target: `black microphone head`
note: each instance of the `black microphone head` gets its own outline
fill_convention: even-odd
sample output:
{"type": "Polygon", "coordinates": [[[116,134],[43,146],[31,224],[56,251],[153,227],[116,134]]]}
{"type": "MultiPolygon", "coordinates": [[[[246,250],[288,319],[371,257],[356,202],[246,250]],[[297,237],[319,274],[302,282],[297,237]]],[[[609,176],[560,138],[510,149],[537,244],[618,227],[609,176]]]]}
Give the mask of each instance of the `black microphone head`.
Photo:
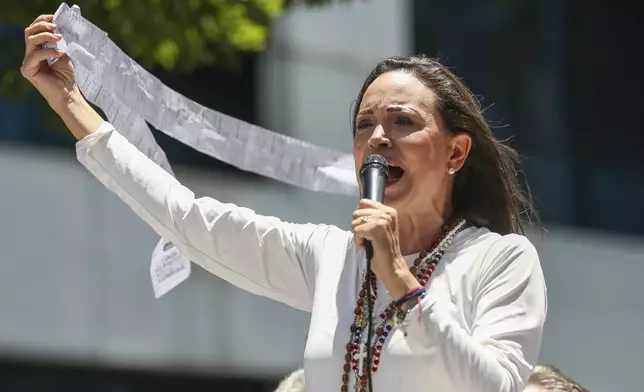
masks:
{"type": "Polygon", "coordinates": [[[389,166],[387,160],[382,156],[378,154],[370,154],[364,161],[362,166],[360,170],[360,174],[362,175],[364,170],[371,167],[377,167],[385,171],[385,175],[388,176],[389,174],[389,166]]]}
{"type": "Polygon", "coordinates": [[[366,158],[360,170],[360,176],[362,184],[362,197],[368,199],[375,200],[382,203],[384,199],[384,190],[389,174],[389,166],[385,158],[380,155],[372,154],[366,158]]]}

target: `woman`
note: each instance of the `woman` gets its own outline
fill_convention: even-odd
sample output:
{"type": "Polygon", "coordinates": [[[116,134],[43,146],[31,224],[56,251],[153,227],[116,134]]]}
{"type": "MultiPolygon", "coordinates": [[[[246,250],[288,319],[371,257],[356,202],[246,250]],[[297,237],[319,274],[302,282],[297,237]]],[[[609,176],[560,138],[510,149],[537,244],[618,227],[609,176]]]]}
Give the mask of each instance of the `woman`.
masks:
{"type": "Polygon", "coordinates": [[[37,88],[79,141],[76,154],[83,165],[125,202],[158,233],[175,244],[185,256],[212,273],[244,289],[312,313],[305,353],[305,367],[308,391],[369,390],[365,363],[366,291],[370,284],[374,293],[374,340],[369,343],[374,357],[371,370],[374,392],[415,390],[521,392],[537,358],[546,311],[545,286],[536,250],[521,234],[520,213],[531,209],[516,180],[516,154],[492,135],[472,94],[444,66],[423,57],[388,59],[377,65],[358,95],[353,127],[356,170],[370,153],[381,153],[392,165],[383,204],[362,199],[354,213],[351,233],[328,225],[288,223],[209,198],[199,198],[132,146],[83,99],[75,82],[73,67],[64,53],[40,49],[43,43],[57,41],[51,15],[44,15],[26,29],[26,53],[21,73],[37,88]],[[365,282],[365,240],[373,244],[372,270],[376,278],[365,282]],[[60,58],[50,68],[44,60],[50,57],[60,58]]]}

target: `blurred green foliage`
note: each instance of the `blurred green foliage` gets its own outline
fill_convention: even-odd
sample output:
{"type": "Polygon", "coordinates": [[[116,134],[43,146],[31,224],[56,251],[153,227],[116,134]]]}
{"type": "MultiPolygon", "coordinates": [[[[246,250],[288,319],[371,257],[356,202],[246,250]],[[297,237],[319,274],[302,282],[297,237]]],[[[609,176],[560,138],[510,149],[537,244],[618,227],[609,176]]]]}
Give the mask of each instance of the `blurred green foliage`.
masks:
{"type": "MultiPolygon", "coordinates": [[[[106,31],[114,42],[146,68],[161,67],[166,70],[188,72],[194,68],[213,64],[234,65],[240,53],[261,51],[266,46],[271,22],[288,7],[296,3],[311,6],[328,4],[333,0],[142,0],[67,0],[69,5],[78,4],[84,17],[106,31]]],[[[19,74],[24,49],[23,42],[7,41],[2,43],[8,64],[3,61],[5,68],[0,70],[0,86],[4,97],[23,97],[32,90],[19,74]]],[[[39,14],[54,13],[62,0],[22,0],[2,2],[0,16],[0,22],[27,27],[39,14]]]]}

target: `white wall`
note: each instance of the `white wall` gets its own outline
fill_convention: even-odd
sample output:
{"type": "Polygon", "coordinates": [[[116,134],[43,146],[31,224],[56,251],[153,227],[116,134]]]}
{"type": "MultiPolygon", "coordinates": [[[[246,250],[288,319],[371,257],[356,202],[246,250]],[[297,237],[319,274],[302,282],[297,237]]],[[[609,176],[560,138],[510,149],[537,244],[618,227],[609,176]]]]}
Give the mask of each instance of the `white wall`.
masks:
{"type": "MultiPolygon", "coordinates": [[[[243,292],[196,267],[192,278],[160,300],[154,300],[148,273],[150,252],[158,237],[140,221],[124,205],[85,172],[71,154],[0,146],[0,250],[0,354],[50,356],[154,368],[177,367],[208,371],[259,372],[278,376],[299,365],[308,324],[307,314],[243,292]]],[[[549,313],[540,361],[557,364],[595,390],[638,390],[644,340],[640,336],[644,319],[644,285],[640,284],[644,271],[644,240],[604,234],[576,232],[554,227],[549,234],[531,236],[539,250],[549,290],[549,313]]],[[[288,220],[332,223],[346,228],[355,202],[348,198],[299,191],[275,182],[250,183],[210,173],[190,172],[177,168],[178,177],[199,195],[209,195],[288,220]]]]}

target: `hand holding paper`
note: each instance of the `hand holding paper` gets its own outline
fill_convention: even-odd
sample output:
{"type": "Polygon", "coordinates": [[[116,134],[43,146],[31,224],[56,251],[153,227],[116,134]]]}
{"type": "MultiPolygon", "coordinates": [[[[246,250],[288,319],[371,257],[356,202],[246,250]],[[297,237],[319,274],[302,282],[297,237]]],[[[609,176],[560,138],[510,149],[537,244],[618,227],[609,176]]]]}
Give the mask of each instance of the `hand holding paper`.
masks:
{"type": "Polygon", "coordinates": [[[69,57],[65,55],[65,51],[56,48],[56,43],[62,40],[62,35],[55,33],[54,15],[40,15],[25,31],[25,40],[26,46],[24,60],[21,69],[22,74],[43,96],[54,110],[59,114],[71,94],[81,95],[75,79],[74,67],[69,57]],[[61,59],[48,65],[47,60],[52,58],[61,59]]]}

